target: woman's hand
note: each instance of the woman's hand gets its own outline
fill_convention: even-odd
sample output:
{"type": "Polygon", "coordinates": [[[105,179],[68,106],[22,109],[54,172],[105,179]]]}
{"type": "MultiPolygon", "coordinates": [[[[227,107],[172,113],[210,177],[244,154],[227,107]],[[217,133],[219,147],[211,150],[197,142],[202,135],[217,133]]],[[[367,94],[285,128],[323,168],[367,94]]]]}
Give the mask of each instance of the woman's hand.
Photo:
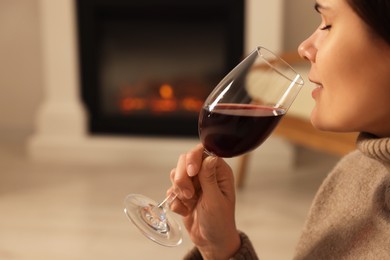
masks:
{"type": "Polygon", "coordinates": [[[231,169],[223,159],[211,156],[204,158],[203,145],[199,145],[186,154],[182,154],[179,158],[176,168],[172,170],[171,175],[172,186],[168,192],[174,191],[178,196],[172,203],[171,208],[173,211],[183,216],[183,221],[192,241],[197,247],[205,259],[227,259],[232,256],[240,248],[240,237],[235,225],[235,191],[233,174],[231,169]]]}

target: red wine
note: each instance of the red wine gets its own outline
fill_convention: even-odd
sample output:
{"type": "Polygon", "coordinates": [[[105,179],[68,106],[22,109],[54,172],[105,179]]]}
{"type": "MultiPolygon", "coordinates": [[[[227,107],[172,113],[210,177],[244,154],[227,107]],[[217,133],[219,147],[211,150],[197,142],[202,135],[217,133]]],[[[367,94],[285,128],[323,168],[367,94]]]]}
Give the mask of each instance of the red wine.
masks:
{"type": "Polygon", "coordinates": [[[212,110],[208,107],[204,107],[200,113],[199,124],[199,132],[200,138],[206,150],[220,157],[233,157],[250,151],[256,148],[267,139],[282,117],[285,113],[285,110],[270,107],[253,105],[233,104],[217,104],[212,110]]]}

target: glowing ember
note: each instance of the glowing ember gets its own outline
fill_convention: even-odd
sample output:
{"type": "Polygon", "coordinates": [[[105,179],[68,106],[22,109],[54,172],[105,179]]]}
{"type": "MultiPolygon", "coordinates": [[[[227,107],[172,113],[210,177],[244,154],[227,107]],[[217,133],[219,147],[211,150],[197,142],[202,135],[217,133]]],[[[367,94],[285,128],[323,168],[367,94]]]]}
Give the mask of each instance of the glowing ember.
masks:
{"type": "Polygon", "coordinates": [[[201,107],[202,107],[203,103],[201,100],[195,98],[189,97],[188,98],[184,98],[181,103],[182,108],[187,111],[190,111],[198,113],[199,112],[201,107]]]}
{"type": "Polygon", "coordinates": [[[176,93],[175,93],[173,85],[166,83],[159,86],[156,92],[148,97],[144,95],[144,96],[135,97],[133,91],[130,91],[128,86],[122,90],[122,96],[119,100],[119,106],[121,111],[127,114],[138,111],[142,111],[144,112],[149,110],[151,112],[161,114],[159,113],[183,112],[198,113],[203,105],[203,101],[199,98],[192,94],[188,94],[182,97],[176,93]]]}
{"type": "Polygon", "coordinates": [[[177,110],[177,102],[175,98],[174,99],[174,94],[172,86],[168,84],[162,84],[159,89],[159,93],[161,97],[160,99],[155,99],[151,101],[151,107],[154,112],[171,112],[177,110]]]}
{"type": "Polygon", "coordinates": [[[174,94],[172,86],[168,84],[165,84],[161,85],[161,86],[159,90],[160,96],[164,99],[170,99],[174,97],[174,94]]]}
{"type": "Polygon", "coordinates": [[[120,103],[121,110],[125,112],[127,112],[135,110],[140,110],[144,109],[147,105],[145,100],[140,98],[133,98],[127,97],[129,98],[123,98],[120,103]]]}

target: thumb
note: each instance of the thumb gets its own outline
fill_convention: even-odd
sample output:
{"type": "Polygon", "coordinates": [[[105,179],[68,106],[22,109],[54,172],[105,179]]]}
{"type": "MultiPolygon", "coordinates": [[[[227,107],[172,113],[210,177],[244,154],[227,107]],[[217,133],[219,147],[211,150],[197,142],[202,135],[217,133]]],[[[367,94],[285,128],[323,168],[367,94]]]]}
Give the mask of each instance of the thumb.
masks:
{"type": "Polygon", "coordinates": [[[207,197],[219,194],[220,193],[218,184],[216,168],[218,158],[214,156],[210,156],[208,157],[207,157],[203,160],[201,168],[198,174],[198,179],[202,189],[204,195],[207,197]]]}

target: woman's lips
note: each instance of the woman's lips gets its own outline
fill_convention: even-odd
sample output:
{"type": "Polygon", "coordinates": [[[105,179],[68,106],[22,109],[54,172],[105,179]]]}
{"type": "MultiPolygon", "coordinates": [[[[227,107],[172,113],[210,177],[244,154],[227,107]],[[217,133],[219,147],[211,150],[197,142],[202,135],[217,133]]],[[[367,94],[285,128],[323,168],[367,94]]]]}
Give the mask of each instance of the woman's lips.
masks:
{"type": "Polygon", "coordinates": [[[315,100],[316,98],[320,93],[323,88],[322,85],[317,85],[313,91],[312,92],[312,96],[315,100]]]}
{"type": "Polygon", "coordinates": [[[315,99],[319,95],[323,88],[322,84],[319,83],[312,80],[309,80],[316,85],[315,86],[315,87],[313,91],[312,92],[312,97],[315,99]]]}

